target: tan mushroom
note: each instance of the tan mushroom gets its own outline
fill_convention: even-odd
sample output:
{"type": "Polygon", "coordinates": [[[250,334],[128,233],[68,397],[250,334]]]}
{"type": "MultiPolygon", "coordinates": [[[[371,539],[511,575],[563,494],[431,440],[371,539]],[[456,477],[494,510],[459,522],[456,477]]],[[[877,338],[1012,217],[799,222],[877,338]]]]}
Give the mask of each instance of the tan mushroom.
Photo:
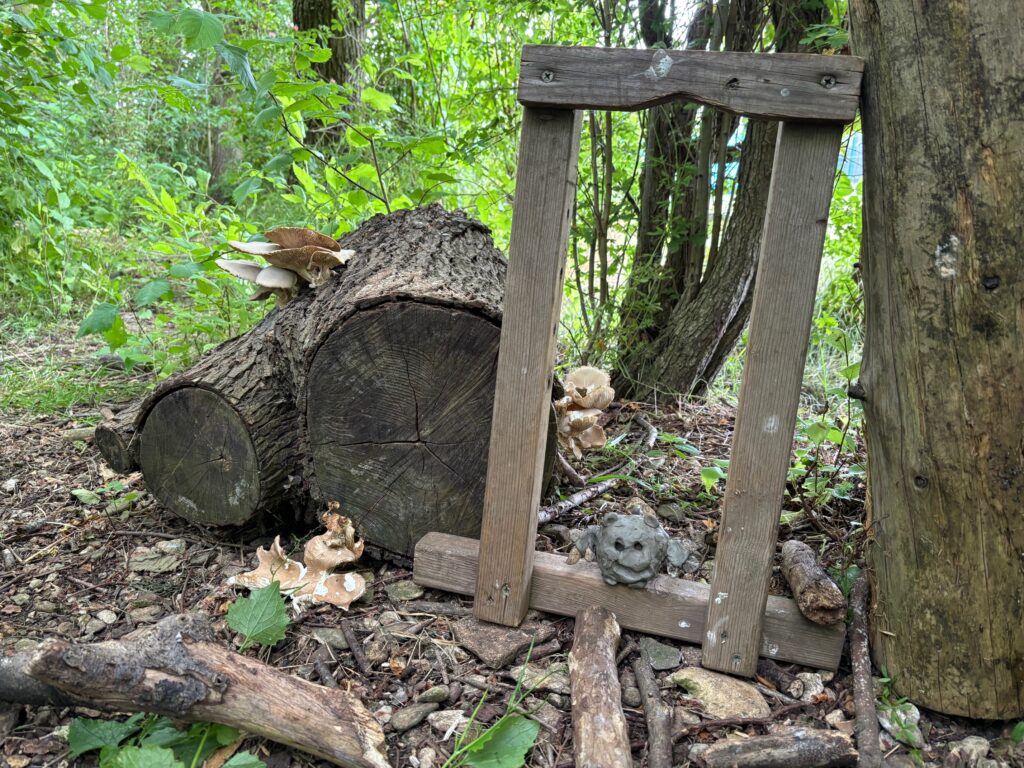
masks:
{"type": "Polygon", "coordinates": [[[251,255],[255,255],[264,256],[269,253],[280,250],[280,246],[274,243],[269,243],[257,241],[245,242],[229,240],[227,244],[237,251],[251,255]]]}
{"type": "Polygon", "coordinates": [[[596,408],[602,410],[608,407],[614,399],[615,392],[610,385],[610,379],[607,373],[596,368],[588,366],[583,366],[569,373],[565,383],[566,394],[571,397],[576,405],[580,408],[596,408]]]}
{"type": "Polygon", "coordinates": [[[256,277],[264,267],[256,262],[244,260],[218,259],[215,263],[222,269],[233,275],[249,282],[256,282],[256,277]]]}
{"type": "Polygon", "coordinates": [[[341,250],[338,242],[332,238],[310,229],[294,227],[279,227],[269,230],[266,234],[267,239],[272,243],[286,249],[299,248],[306,246],[315,246],[326,250],[335,251],[341,250]]]}
{"type": "Polygon", "coordinates": [[[321,285],[330,279],[333,268],[344,265],[355,251],[328,250],[313,244],[299,247],[282,249],[266,254],[265,258],[274,266],[293,271],[313,287],[321,285]]]}

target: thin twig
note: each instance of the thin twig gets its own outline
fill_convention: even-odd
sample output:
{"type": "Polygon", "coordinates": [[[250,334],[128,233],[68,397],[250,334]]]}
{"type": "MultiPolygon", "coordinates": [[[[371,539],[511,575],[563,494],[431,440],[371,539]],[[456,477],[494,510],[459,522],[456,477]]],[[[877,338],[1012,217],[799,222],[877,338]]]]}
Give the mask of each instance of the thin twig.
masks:
{"type": "Polygon", "coordinates": [[[632,662],[632,669],[643,700],[648,736],[648,768],[671,768],[673,761],[672,727],[673,719],[672,709],[662,699],[658,685],[646,654],[642,652],[640,656],[635,657],[632,662]]]}
{"type": "Polygon", "coordinates": [[[564,476],[572,485],[583,488],[586,484],[586,479],[581,476],[560,451],[556,451],[557,460],[561,471],[564,476]]]}
{"type": "Polygon", "coordinates": [[[858,750],[858,768],[879,768],[882,762],[879,743],[879,726],[877,717],[868,644],[866,617],[869,587],[866,575],[861,575],[853,586],[851,598],[853,620],[850,630],[850,650],[854,681],[854,699],[856,714],[855,730],[858,750]]]}
{"type": "Polygon", "coordinates": [[[542,524],[550,522],[565,513],[580,506],[588,501],[617,486],[620,482],[620,478],[611,478],[595,484],[573,494],[566,499],[555,504],[538,510],[538,522],[542,524]]]}
{"type": "Polygon", "coordinates": [[[635,421],[647,430],[644,442],[645,447],[650,451],[654,446],[658,437],[658,430],[642,413],[638,412],[632,417],[635,421]]]}
{"type": "Polygon", "coordinates": [[[781,707],[767,716],[759,717],[738,717],[709,720],[685,727],[673,735],[673,742],[677,742],[688,736],[713,728],[744,726],[764,726],[785,716],[809,707],[816,706],[817,702],[798,702],[794,704],[781,707]]]}
{"type": "Polygon", "coordinates": [[[369,676],[372,672],[372,668],[348,620],[343,620],[339,624],[341,630],[347,642],[356,664],[364,676],[369,676]]]}

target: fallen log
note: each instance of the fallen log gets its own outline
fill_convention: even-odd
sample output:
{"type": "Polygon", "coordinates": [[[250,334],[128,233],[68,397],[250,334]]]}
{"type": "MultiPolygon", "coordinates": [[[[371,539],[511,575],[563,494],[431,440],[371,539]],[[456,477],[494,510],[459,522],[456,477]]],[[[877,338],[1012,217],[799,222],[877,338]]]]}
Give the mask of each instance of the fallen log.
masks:
{"type": "Polygon", "coordinates": [[[818,563],[812,549],[801,541],[791,540],[783,544],[781,570],[791,588],[796,602],[801,612],[807,619],[821,625],[834,625],[845,619],[847,605],[844,596],[839,588],[818,563]]]}
{"type": "Polygon", "coordinates": [[[614,616],[608,610],[594,606],[580,611],[575,618],[574,642],[568,659],[570,677],[574,754],[577,768],[626,768],[633,765],[627,724],[621,708],[621,691],[615,660],[620,634],[619,626],[614,616]]]}
{"type": "Polygon", "coordinates": [[[137,430],[140,413],[139,403],[133,403],[125,407],[111,418],[97,425],[94,436],[95,445],[110,467],[117,472],[125,474],[138,469],[138,434],[137,430]]]}
{"type": "MultiPolygon", "coordinates": [[[[342,690],[326,688],[286,674],[256,660],[228,650],[212,642],[213,633],[205,619],[195,615],[173,615],[118,640],[76,646],[57,640],[47,641],[31,655],[24,670],[13,670],[13,662],[7,665],[11,680],[27,674],[35,683],[32,703],[36,703],[41,691],[45,703],[74,703],[111,712],[154,712],[180,721],[221,723],[299,749],[345,768],[386,768],[388,764],[382,728],[356,696],[342,690]]],[[[23,661],[27,655],[11,657],[23,661]]]]}
{"type": "MultiPolygon", "coordinates": [[[[146,484],[166,508],[187,519],[208,524],[239,524],[274,511],[318,508],[326,501],[338,501],[366,540],[388,552],[411,557],[415,542],[430,530],[477,537],[480,529],[506,263],[483,226],[462,215],[435,206],[375,217],[340,241],[356,255],[325,284],[301,292],[247,333],[212,350],[194,366],[167,379],[141,403],[133,419],[129,414],[105,423],[100,448],[113,467],[130,466],[135,444],[146,484]]],[[[555,429],[550,430],[548,474],[554,461],[555,429]]]]}
{"type": "Polygon", "coordinates": [[[799,727],[793,727],[770,735],[750,737],[742,740],[722,740],[712,745],[700,755],[707,768],[846,768],[856,765],[857,755],[848,737],[838,732],[799,727]]]}

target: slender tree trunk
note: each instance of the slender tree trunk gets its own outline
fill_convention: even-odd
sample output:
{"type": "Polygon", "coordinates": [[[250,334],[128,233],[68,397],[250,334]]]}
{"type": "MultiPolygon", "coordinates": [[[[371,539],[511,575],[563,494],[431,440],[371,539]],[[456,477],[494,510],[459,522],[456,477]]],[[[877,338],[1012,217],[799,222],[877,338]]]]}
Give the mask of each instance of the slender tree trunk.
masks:
{"type": "Polygon", "coordinates": [[[1012,718],[1024,715],[1024,460],[1021,428],[1024,399],[1023,284],[1020,278],[1024,257],[1024,165],[1020,151],[1024,143],[1024,37],[1017,0],[906,2],[902,0],[850,0],[854,52],[866,59],[863,110],[866,180],[863,265],[867,338],[862,371],[870,465],[870,563],[873,581],[872,644],[877,664],[886,668],[900,694],[935,710],[981,718],[1012,718]]]}
{"type": "Polygon", "coordinates": [[[358,87],[359,81],[357,62],[362,53],[363,41],[365,34],[365,0],[292,0],[293,21],[299,30],[320,30],[321,44],[332,51],[331,59],[312,64],[322,79],[340,84],[358,87]]]}

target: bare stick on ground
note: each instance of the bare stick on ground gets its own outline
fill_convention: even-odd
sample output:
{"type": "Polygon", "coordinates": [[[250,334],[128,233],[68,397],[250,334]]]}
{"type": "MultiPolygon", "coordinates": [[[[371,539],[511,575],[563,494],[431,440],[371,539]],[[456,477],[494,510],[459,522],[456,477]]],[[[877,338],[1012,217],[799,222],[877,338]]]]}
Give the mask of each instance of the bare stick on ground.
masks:
{"type": "Polygon", "coordinates": [[[620,637],[619,627],[614,615],[607,610],[596,606],[584,609],[576,615],[573,646],[569,656],[574,752],[578,768],[628,768],[633,765],[627,724],[621,708],[621,690],[614,658],[620,637]]]}
{"type": "Polygon", "coordinates": [[[632,417],[638,424],[645,428],[646,432],[644,441],[644,445],[647,450],[652,450],[658,438],[658,429],[642,414],[638,412],[632,417]]]}
{"type": "Polygon", "coordinates": [[[538,523],[542,524],[550,522],[566,512],[576,508],[618,485],[620,481],[618,478],[610,478],[583,489],[572,495],[566,499],[555,504],[538,510],[538,523]]]}
{"type": "Polygon", "coordinates": [[[388,764],[382,728],[355,696],[340,689],[332,690],[289,675],[213,643],[213,633],[205,619],[194,615],[174,615],[121,639],[86,645],[71,645],[62,641],[48,641],[33,654],[27,671],[32,678],[96,709],[121,712],[149,711],[184,721],[208,721],[229,725],[309,753],[345,768],[387,768],[388,764]]]}
{"type": "Polygon", "coordinates": [[[858,768],[879,768],[882,761],[879,742],[879,727],[877,717],[868,644],[867,623],[867,607],[869,587],[867,577],[862,574],[855,583],[852,592],[853,620],[850,631],[850,652],[854,683],[854,700],[856,712],[856,722],[855,729],[859,753],[858,768]]]}
{"type": "Polygon", "coordinates": [[[790,540],[782,546],[782,571],[793,592],[794,598],[803,615],[809,620],[822,625],[836,624],[845,618],[846,602],[839,588],[818,563],[811,548],[800,541],[790,540]]]}
{"type": "Polygon", "coordinates": [[[662,699],[654,672],[647,658],[648,654],[644,653],[632,660],[632,667],[643,701],[648,733],[648,768],[670,768],[673,764],[673,751],[672,735],[673,711],[662,699]]]}
{"type": "Polygon", "coordinates": [[[747,768],[840,768],[856,765],[857,755],[849,738],[839,732],[810,728],[794,727],[776,734],[756,736],[741,740],[722,740],[709,747],[701,756],[707,768],[731,768],[738,765],[747,768]]]}
{"type": "Polygon", "coordinates": [[[757,667],[757,675],[772,683],[777,690],[790,696],[799,699],[803,694],[805,685],[802,680],[787,671],[770,659],[759,659],[757,667]]]}
{"type": "Polygon", "coordinates": [[[586,479],[582,477],[579,473],[568,461],[560,451],[557,454],[557,461],[560,471],[567,481],[573,485],[578,487],[582,487],[586,485],[586,479]]]}

